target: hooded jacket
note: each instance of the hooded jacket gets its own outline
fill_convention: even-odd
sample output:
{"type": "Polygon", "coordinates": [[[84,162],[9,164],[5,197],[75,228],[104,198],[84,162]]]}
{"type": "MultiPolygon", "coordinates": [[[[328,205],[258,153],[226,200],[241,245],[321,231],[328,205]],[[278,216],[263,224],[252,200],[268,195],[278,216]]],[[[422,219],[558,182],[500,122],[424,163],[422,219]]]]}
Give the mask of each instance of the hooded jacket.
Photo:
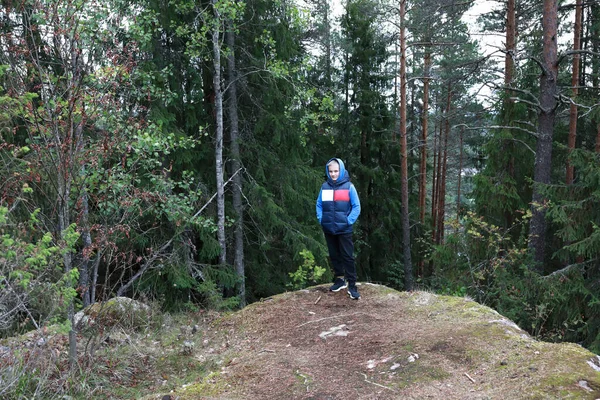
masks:
{"type": "Polygon", "coordinates": [[[354,186],[350,181],[350,176],[344,165],[343,161],[338,158],[332,158],[327,162],[325,167],[327,179],[322,186],[316,202],[316,211],[317,217],[325,233],[337,235],[340,234],[351,233],[353,230],[352,226],[356,221],[360,213],[360,203],[357,191],[354,186]],[[338,162],[340,171],[338,179],[334,181],[330,178],[328,167],[329,163],[334,160],[338,162]]]}

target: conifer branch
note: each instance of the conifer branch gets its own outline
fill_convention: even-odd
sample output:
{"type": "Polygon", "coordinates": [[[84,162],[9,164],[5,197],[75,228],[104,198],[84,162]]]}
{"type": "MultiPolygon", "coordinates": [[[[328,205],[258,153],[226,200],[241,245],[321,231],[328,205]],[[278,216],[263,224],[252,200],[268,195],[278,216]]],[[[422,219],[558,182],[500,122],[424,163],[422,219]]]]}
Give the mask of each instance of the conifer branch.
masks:
{"type": "Polygon", "coordinates": [[[564,275],[570,272],[571,270],[583,267],[588,264],[593,263],[598,261],[598,258],[590,260],[589,260],[579,263],[571,264],[563,268],[553,272],[547,275],[542,277],[543,279],[547,279],[560,274],[560,275],[564,275]]]}
{"type": "Polygon", "coordinates": [[[560,65],[561,62],[566,58],[572,55],[585,54],[591,55],[594,56],[600,56],[600,53],[591,51],[589,50],[571,50],[565,52],[561,54],[556,63],[556,65],[560,65]]]}
{"type": "MultiPolygon", "coordinates": [[[[120,287],[117,291],[117,296],[121,296],[128,288],[148,270],[167,248],[169,248],[175,239],[180,235],[182,231],[177,233],[161,246],[157,251],[153,252],[149,259],[145,262],[137,273],[129,279],[129,281],[120,287]]],[[[191,219],[192,220],[202,213],[203,210],[214,200],[218,193],[215,193],[208,201],[191,219]]],[[[224,187],[244,168],[242,167],[237,170],[224,184],[223,187],[224,187]]]]}

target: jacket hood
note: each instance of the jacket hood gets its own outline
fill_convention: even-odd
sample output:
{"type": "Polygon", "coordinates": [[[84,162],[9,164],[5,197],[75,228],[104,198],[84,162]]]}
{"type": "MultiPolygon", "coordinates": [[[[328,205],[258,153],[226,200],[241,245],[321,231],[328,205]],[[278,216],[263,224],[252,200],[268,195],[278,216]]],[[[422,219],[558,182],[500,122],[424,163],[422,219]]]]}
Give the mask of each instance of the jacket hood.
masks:
{"type": "Polygon", "coordinates": [[[342,160],[338,158],[332,158],[326,163],[326,167],[325,165],[327,179],[330,184],[332,184],[335,182],[336,185],[347,181],[350,179],[349,174],[346,170],[344,164],[342,160]],[[335,181],[332,180],[329,174],[328,167],[329,163],[333,161],[336,160],[339,165],[340,169],[340,173],[338,179],[335,181]]]}

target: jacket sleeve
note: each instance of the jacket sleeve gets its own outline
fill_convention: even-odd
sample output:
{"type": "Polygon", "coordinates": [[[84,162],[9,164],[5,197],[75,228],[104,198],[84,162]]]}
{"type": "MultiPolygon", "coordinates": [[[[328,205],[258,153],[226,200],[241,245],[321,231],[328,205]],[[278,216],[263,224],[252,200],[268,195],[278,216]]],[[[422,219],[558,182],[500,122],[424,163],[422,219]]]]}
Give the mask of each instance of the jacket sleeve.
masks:
{"type": "Polygon", "coordinates": [[[322,189],[321,187],[316,203],[316,215],[319,222],[320,223],[321,223],[322,217],[322,201],[321,197],[322,189]]]}
{"type": "Polygon", "coordinates": [[[361,209],[359,197],[354,185],[350,186],[349,196],[350,194],[351,211],[348,217],[348,222],[351,226],[356,222],[360,213],[361,209]]]}

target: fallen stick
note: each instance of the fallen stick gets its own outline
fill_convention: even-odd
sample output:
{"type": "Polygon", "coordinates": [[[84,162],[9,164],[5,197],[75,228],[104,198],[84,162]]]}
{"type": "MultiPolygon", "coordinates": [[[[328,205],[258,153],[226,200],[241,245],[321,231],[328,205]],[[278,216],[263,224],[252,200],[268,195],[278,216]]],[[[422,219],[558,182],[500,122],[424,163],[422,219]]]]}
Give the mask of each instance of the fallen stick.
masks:
{"type": "Polygon", "coordinates": [[[368,380],[366,374],[356,371],[356,372],[361,374],[362,375],[363,375],[365,383],[366,382],[372,384],[385,389],[389,390],[393,392],[395,392],[397,391],[393,389],[383,385],[373,382],[368,380]]]}
{"type": "Polygon", "coordinates": [[[323,296],[319,296],[315,302],[314,303],[315,305],[319,302],[322,297],[323,296]]]}
{"type": "Polygon", "coordinates": [[[365,314],[362,312],[356,312],[356,313],[341,315],[335,315],[330,317],[326,317],[315,320],[308,321],[299,325],[296,326],[296,328],[298,328],[308,324],[314,323],[330,319],[339,318],[343,318],[360,314],[365,314]]]}
{"type": "Polygon", "coordinates": [[[469,376],[469,374],[465,372],[464,374],[472,383],[476,383],[474,379],[473,378],[469,376]]]}

